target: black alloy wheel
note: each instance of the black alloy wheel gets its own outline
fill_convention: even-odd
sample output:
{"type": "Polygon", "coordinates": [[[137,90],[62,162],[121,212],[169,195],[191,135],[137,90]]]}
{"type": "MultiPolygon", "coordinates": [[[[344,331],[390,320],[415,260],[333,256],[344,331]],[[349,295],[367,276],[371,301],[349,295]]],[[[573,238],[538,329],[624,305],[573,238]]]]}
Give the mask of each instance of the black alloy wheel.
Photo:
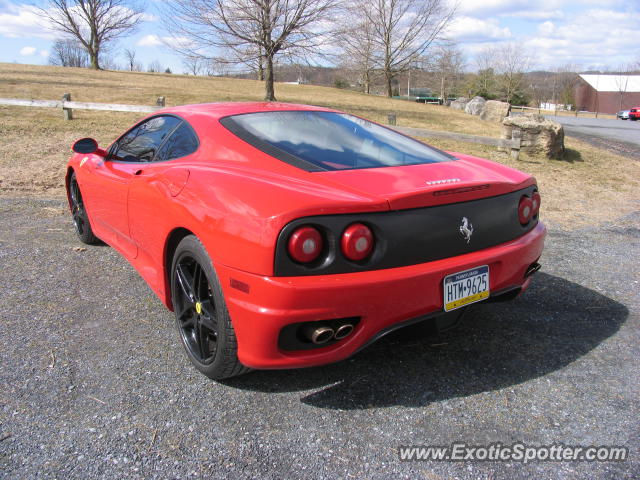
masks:
{"type": "Polygon", "coordinates": [[[174,270],[175,280],[178,287],[174,301],[179,330],[183,341],[190,354],[201,364],[209,366],[214,360],[218,344],[218,324],[212,290],[210,285],[201,265],[192,257],[184,254],[176,265],[174,270]]]}
{"type": "Polygon", "coordinates": [[[89,220],[75,172],[71,176],[69,183],[69,195],[71,211],[73,221],[75,230],[78,237],[83,243],[93,245],[99,243],[99,239],[94,235],[89,220]]]}
{"type": "Polygon", "coordinates": [[[180,241],[174,254],[171,269],[171,283],[172,303],[181,340],[189,359],[200,372],[213,379],[223,379],[243,374],[251,370],[239,363],[237,355],[237,343],[233,326],[226,307],[223,293],[211,261],[204,247],[194,235],[188,235],[180,241]]]}

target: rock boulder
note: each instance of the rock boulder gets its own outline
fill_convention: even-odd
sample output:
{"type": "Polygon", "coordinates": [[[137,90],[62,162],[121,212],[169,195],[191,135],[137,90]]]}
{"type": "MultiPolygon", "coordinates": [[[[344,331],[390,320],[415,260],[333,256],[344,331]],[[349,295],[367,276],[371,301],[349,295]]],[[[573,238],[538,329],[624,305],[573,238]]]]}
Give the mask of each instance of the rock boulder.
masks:
{"type": "Polygon", "coordinates": [[[483,111],[486,101],[483,97],[476,96],[470,101],[465,105],[465,112],[472,115],[480,115],[483,111]]]}
{"type": "Polygon", "coordinates": [[[505,118],[509,116],[511,105],[507,102],[503,102],[492,100],[488,100],[485,104],[482,112],[479,117],[483,120],[492,122],[501,123],[505,118]]]}
{"type": "Polygon", "coordinates": [[[465,97],[460,97],[450,103],[450,108],[454,109],[455,110],[464,110],[466,105],[469,101],[469,99],[465,97]]]}
{"type": "Polygon", "coordinates": [[[545,119],[542,115],[534,114],[527,114],[518,116],[505,118],[502,123],[503,125],[502,138],[509,139],[513,138],[513,133],[516,129],[520,131],[521,139],[521,150],[530,154],[537,155],[543,155],[549,158],[561,158],[564,153],[564,133],[562,125],[557,122],[545,119]]]}

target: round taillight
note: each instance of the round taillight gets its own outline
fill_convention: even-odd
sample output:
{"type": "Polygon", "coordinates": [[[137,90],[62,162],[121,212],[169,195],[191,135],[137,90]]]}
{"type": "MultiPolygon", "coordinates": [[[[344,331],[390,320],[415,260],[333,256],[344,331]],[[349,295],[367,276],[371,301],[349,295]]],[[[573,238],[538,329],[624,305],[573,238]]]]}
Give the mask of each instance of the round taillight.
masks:
{"type": "Polygon", "coordinates": [[[373,249],[374,243],[373,235],[369,227],[363,224],[356,223],[349,226],[343,233],[341,241],[342,252],[347,259],[354,261],[359,261],[364,259],[370,254],[373,249]]]}
{"type": "Polygon", "coordinates": [[[540,207],[541,201],[541,197],[538,191],[535,191],[532,195],[532,217],[536,217],[538,215],[540,207]]]}
{"type": "Polygon", "coordinates": [[[526,225],[531,219],[533,214],[533,203],[530,197],[526,196],[522,196],[519,203],[518,210],[519,220],[522,225],[526,225]]]}
{"type": "Polygon", "coordinates": [[[300,263],[308,263],[318,258],[323,248],[323,241],[320,232],[316,229],[310,226],[307,226],[296,229],[289,238],[288,246],[288,250],[291,257],[296,261],[300,263]]]}

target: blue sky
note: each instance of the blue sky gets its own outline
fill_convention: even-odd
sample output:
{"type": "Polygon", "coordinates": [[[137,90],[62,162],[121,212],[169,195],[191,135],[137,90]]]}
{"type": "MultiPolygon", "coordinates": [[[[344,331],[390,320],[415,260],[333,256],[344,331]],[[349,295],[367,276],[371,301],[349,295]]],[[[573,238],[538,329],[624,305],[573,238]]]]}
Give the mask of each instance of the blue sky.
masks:
{"type": "MultiPolygon", "coordinates": [[[[604,69],[615,70],[624,65],[640,61],[640,0],[460,0],[456,18],[449,29],[448,36],[456,41],[465,55],[468,69],[474,70],[474,57],[485,48],[513,42],[521,45],[531,53],[534,68],[550,68],[572,63],[583,69],[604,69]]],[[[45,28],[30,2],[0,0],[0,62],[47,64],[52,43],[57,35],[45,28]]],[[[158,7],[163,2],[152,0],[147,2],[145,20],[138,31],[115,46],[112,53],[118,63],[125,63],[120,51],[125,47],[134,48],[140,61],[145,68],[155,60],[177,72],[184,72],[180,58],[162,42],[167,33],[163,28],[158,7]]]]}

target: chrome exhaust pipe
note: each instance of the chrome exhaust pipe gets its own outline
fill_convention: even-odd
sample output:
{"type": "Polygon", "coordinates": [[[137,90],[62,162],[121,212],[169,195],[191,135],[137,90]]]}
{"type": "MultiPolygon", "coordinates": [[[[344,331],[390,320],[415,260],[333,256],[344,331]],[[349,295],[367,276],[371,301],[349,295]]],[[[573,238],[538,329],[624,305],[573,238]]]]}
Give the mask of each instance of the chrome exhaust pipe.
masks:
{"type": "Polygon", "coordinates": [[[353,325],[349,323],[347,323],[338,327],[335,331],[334,337],[336,340],[340,340],[346,337],[352,333],[354,329],[353,325]]]}
{"type": "Polygon", "coordinates": [[[315,326],[313,325],[308,325],[303,331],[304,336],[308,339],[315,344],[323,344],[331,340],[334,336],[335,332],[331,327],[324,325],[315,326]]]}
{"type": "Polygon", "coordinates": [[[533,264],[528,267],[526,272],[525,273],[524,278],[527,278],[535,273],[539,270],[540,270],[541,266],[539,263],[535,262],[533,264]]]}

